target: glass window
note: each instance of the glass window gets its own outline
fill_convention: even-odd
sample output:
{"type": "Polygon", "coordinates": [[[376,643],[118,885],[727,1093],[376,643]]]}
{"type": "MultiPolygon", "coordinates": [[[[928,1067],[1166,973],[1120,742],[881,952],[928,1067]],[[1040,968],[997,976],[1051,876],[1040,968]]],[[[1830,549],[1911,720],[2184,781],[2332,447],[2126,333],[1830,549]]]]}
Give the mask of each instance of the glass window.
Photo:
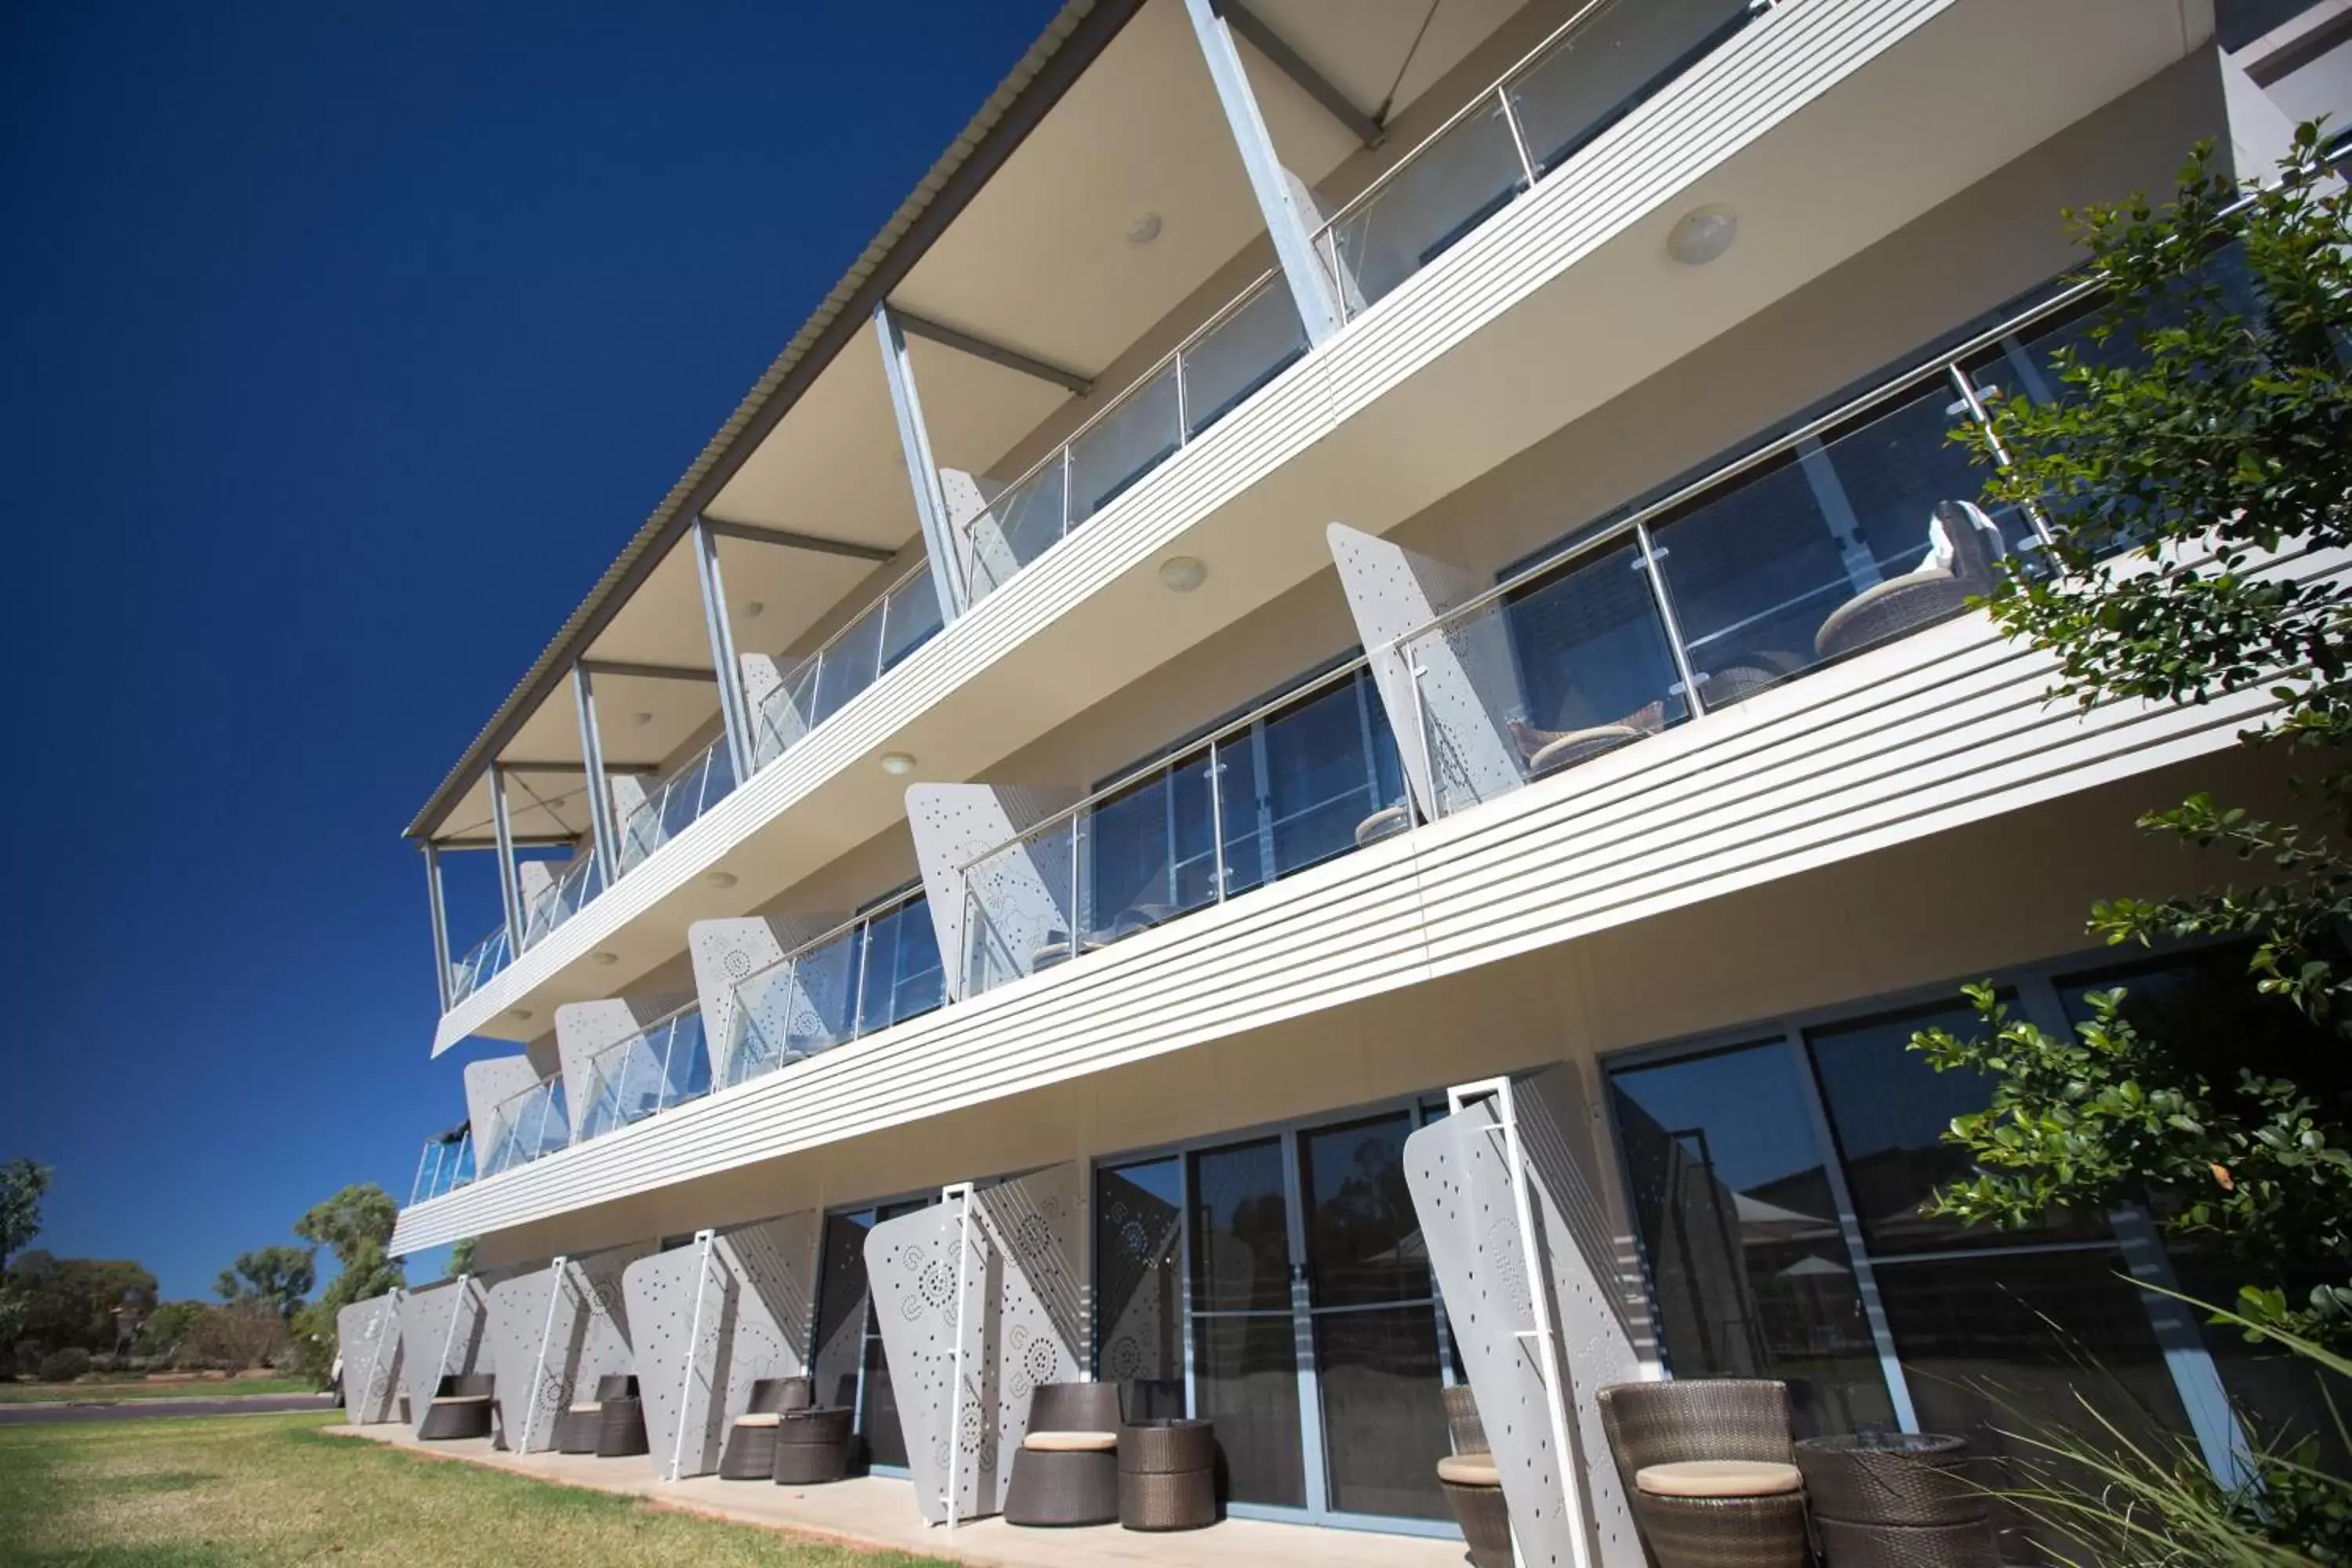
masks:
{"type": "Polygon", "coordinates": [[[1232,893],[1298,871],[1356,847],[1358,829],[1375,814],[1402,802],[1403,787],[1394,741],[1366,675],[1360,674],[1271,716],[1219,748],[1227,868],[1227,892],[1232,893]]]}
{"type": "Polygon", "coordinates": [[[1416,1214],[1403,1173],[1403,1145],[1415,1125],[1410,1112],[1302,1132],[1299,1141],[1307,1216],[1312,1301],[1317,1310],[1430,1299],[1433,1289],[1416,1214]]]}
{"type": "Polygon", "coordinates": [[[1181,1161],[1171,1156],[1132,1165],[1099,1168],[1096,1173],[1097,1374],[1107,1381],[1156,1384],[1162,1393],[1171,1382],[1181,1401],[1183,1373],[1181,1331],[1182,1307],[1179,1251],[1181,1236],[1181,1161]]]}
{"type": "Polygon", "coordinates": [[[1678,1376],[1773,1376],[1790,1384],[1795,1423],[1802,1435],[1892,1429],[1895,1417],[1795,1060],[1786,1042],[1774,1039],[1727,1051],[1620,1070],[1612,1075],[1612,1098],[1658,1323],[1671,1370],[1678,1376]]]}
{"type": "Polygon", "coordinates": [[[1196,1311],[1291,1310],[1287,1211],[1280,1139],[1269,1138],[1192,1154],[1193,1219],[1193,1305],[1196,1311]]]}
{"type": "Polygon", "coordinates": [[[1091,941],[1111,940],[1155,926],[1174,916],[1216,900],[1213,810],[1209,795],[1209,757],[1203,751],[1097,804],[1087,818],[1089,907],[1084,920],[1091,941]]]}
{"type": "Polygon", "coordinates": [[[1915,1031],[1937,1026],[1963,1036],[1981,1032],[1979,1017],[1966,1004],[1957,1002],[1806,1032],[1862,1229],[1874,1258],[1901,1252],[2100,1237],[2109,1234],[2104,1216],[2055,1213],[2042,1226],[2021,1230],[1997,1229],[1927,1214],[1924,1208],[1939,1186],[1971,1174],[1974,1167],[1965,1150],[1943,1138],[1953,1118],[1984,1109],[1991,1092],[1982,1076],[1957,1071],[1938,1073],[1907,1046],[1915,1031]]]}

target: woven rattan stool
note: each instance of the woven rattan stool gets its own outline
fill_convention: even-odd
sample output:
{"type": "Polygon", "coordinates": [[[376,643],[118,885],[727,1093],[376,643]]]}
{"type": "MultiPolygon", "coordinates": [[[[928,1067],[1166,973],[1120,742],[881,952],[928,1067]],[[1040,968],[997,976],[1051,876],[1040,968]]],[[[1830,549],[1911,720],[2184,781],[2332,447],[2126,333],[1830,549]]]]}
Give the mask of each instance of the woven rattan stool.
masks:
{"type": "Polygon", "coordinates": [[[784,1413],[776,1433],[772,1478],[778,1485],[814,1485],[838,1481],[846,1476],[855,1410],[847,1406],[803,1407],[784,1413]]]}
{"type": "Polygon", "coordinates": [[[807,1408],[811,1402],[812,1383],[805,1377],[755,1380],[751,1392],[749,1409],[730,1425],[718,1472],[722,1479],[772,1480],[778,1429],[785,1411],[807,1408]]]}
{"type": "Polygon", "coordinates": [[[1990,1517],[1988,1493],[1970,1480],[1962,1468],[1966,1445],[1960,1437],[1922,1434],[1888,1434],[1809,1439],[1795,1444],[1796,1461],[1803,1473],[1818,1539],[1828,1568],[1998,1568],[1999,1557],[1990,1517]]]}
{"type": "Polygon", "coordinates": [[[433,1441],[489,1436],[492,1430],[493,1380],[489,1374],[444,1375],[428,1404],[418,1434],[420,1440],[433,1441]]]}
{"type": "Polygon", "coordinates": [[[593,1451],[598,1458],[639,1457],[650,1451],[642,1400],[635,1395],[610,1398],[602,1402],[593,1451]]]}
{"type": "Polygon", "coordinates": [[[1214,1523],[1217,1516],[1214,1475],[1216,1447],[1213,1424],[1205,1420],[1160,1419],[1122,1426],[1118,1448],[1119,1521],[1129,1530],[1159,1531],[1197,1529],[1214,1523]]]}

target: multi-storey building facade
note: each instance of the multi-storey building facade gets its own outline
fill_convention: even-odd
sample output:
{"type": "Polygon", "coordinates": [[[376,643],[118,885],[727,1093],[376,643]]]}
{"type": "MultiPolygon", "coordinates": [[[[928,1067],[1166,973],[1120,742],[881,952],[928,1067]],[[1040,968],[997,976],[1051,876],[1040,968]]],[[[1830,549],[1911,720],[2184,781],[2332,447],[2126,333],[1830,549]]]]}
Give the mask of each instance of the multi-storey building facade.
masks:
{"type": "MultiPolygon", "coordinates": [[[[1551,1068],[1648,1370],[1788,1376],[1807,1430],[1988,1428],[1981,1378],[2053,1401],[2071,1373],[2044,1316],[2095,1347],[2137,1404],[2222,1461],[2260,1373],[2118,1275],[2192,1279],[2138,1215],[2080,1216],[1990,1241],[1919,1213],[1955,1158],[1937,1134],[1980,1088],[1936,1079],[1903,1043],[1988,974],[2053,1026],[2121,970],[2082,934],[2090,900],[2199,877],[2133,830],[2134,813],[2191,786],[2268,787],[2232,740],[2260,698],[2179,710],[2047,705],[2048,666],[1962,608],[1991,561],[2049,523],[1972,510],[1984,480],[1946,435],[1999,396],[2055,396],[2049,352],[2081,334],[2060,208],[2160,186],[2199,138],[2252,174],[2342,81],[2332,6],[2214,7],[2210,0],[1442,0],[1437,5],[1073,0],[762,379],[504,702],[409,828],[432,868],[442,1050],[472,1037],[516,1046],[464,1070],[467,1129],[427,1144],[396,1249],[477,1237],[485,1267],[519,1267],[793,1215],[803,1293],[776,1355],[834,1372],[877,1468],[907,1462],[862,1237],[948,1184],[1066,1168],[1079,1370],[1167,1384],[1219,1425],[1237,1510],[1406,1531],[1444,1528],[1437,1390],[1461,1374],[1405,1184],[1403,1143],[1461,1082],[1551,1068]],[[479,942],[442,918],[441,863],[460,852],[495,860],[506,918],[479,942]]],[[[2197,1006],[2229,954],[2179,953],[2131,971],[2147,1006],[2197,1006]]]]}

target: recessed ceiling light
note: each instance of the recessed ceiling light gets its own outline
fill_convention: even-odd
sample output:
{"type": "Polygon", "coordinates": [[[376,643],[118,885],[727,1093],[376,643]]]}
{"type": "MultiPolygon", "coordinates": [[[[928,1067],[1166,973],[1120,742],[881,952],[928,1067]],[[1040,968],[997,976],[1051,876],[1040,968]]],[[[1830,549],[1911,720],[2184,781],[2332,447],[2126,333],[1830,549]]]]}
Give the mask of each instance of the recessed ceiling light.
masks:
{"type": "Polygon", "coordinates": [[[706,875],[705,881],[712,888],[724,889],[735,887],[738,879],[734,874],[722,870],[713,870],[706,875]]]}
{"type": "Polygon", "coordinates": [[[1180,594],[1189,594],[1201,586],[1205,579],[1207,567],[1200,558],[1185,555],[1169,557],[1159,564],[1158,574],[1163,584],[1171,591],[1180,594]]]}
{"type": "Polygon", "coordinates": [[[1710,205],[1692,209],[1676,221],[1667,238],[1667,251],[1677,261],[1689,266],[1701,266],[1718,258],[1731,247],[1737,235],[1738,216],[1727,208],[1710,205]]]}
{"type": "Polygon", "coordinates": [[[637,711],[631,714],[631,721],[634,725],[640,727],[647,726],[653,721],[654,716],[650,711],[637,711]]]}
{"type": "Polygon", "coordinates": [[[916,760],[911,754],[902,752],[893,751],[883,753],[879,759],[879,764],[885,773],[896,776],[902,776],[911,773],[916,765],[916,760]]]}
{"type": "Polygon", "coordinates": [[[1139,247],[1149,245],[1160,237],[1163,226],[1161,216],[1155,212],[1145,212],[1134,218],[1126,228],[1125,238],[1128,245],[1139,247]]]}
{"type": "Polygon", "coordinates": [[[532,1016],[531,1011],[527,1008],[517,1007],[509,1010],[507,1016],[514,1021],[520,1022],[528,1021],[532,1016]]]}
{"type": "Polygon", "coordinates": [[[597,951],[591,954],[591,961],[599,966],[609,966],[618,963],[618,954],[608,951],[597,951]]]}
{"type": "Polygon", "coordinates": [[[763,612],[766,607],[763,602],[755,600],[746,602],[743,607],[743,613],[746,618],[758,618],[763,612]]]}

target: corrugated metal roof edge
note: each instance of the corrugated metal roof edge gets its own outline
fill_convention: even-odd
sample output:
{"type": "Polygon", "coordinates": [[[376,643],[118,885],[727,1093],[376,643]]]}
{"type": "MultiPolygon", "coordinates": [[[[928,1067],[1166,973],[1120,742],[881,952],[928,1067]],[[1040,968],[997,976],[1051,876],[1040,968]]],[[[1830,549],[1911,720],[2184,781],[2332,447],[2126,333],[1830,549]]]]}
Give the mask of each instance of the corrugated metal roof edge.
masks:
{"type": "Polygon", "coordinates": [[[462,754],[402,835],[422,838],[521,721],[549,695],[562,672],[747,457],[829,361],[862,327],[872,305],[852,311],[864,296],[878,302],[1141,5],[1143,0],[1068,0],[738,405],[462,754]]]}

